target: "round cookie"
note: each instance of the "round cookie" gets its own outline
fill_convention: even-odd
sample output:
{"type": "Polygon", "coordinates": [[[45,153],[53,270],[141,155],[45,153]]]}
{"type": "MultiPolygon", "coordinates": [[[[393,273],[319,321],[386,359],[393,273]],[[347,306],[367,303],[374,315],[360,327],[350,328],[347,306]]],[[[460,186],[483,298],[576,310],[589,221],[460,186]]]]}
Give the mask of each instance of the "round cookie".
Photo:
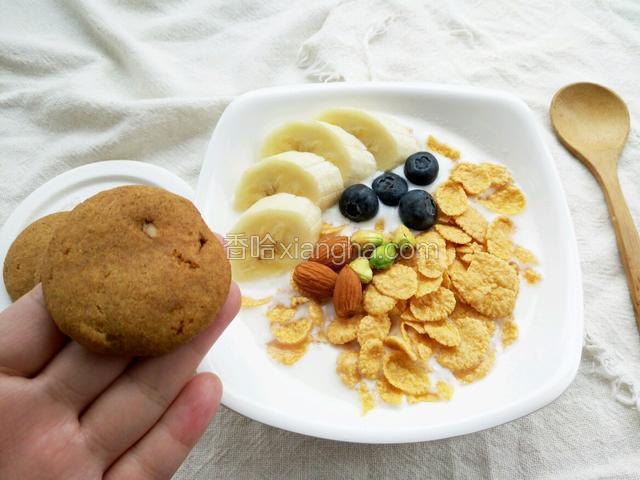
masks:
{"type": "Polygon", "coordinates": [[[60,212],[48,215],[37,220],[29,225],[19,234],[11,245],[4,260],[3,271],[4,284],[11,299],[15,301],[36,286],[40,281],[41,265],[51,238],[56,228],[63,223],[69,212],[60,212]]]}
{"type": "Polygon", "coordinates": [[[56,231],[51,240],[42,269],[43,290],[47,307],[60,330],[89,349],[100,352],[133,355],[155,355],[168,352],[187,342],[211,323],[226,300],[231,280],[230,266],[221,243],[209,229],[192,203],[184,198],[158,188],[145,186],[124,186],[101,192],[80,204],[70,212],[64,229],[56,231]]]}

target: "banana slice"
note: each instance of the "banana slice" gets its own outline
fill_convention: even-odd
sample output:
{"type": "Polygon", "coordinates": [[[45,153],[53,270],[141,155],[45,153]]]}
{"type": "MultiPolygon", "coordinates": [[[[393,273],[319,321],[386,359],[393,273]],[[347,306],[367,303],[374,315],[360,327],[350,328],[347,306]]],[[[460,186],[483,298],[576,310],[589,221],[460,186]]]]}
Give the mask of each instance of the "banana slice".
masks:
{"type": "Polygon", "coordinates": [[[342,178],[339,170],[336,166],[313,153],[290,151],[268,157],[248,168],[243,174],[238,184],[235,195],[235,207],[239,210],[245,210],[262,198],[277,193],[284,192],[306,197],[323,210],[334,204],[344,188],[342,178]]]}
{"type": "Polygon", "coordinates": [[[286,272],[301,260],[304,253],[308,253],[319,237],[322,224],[321,210],[307,198],[286,193],[278,193],[271,196],[261,198],[242,214],[233,228],[227,235],[227,248],[231,262],[234,280],[252,280],[286,272]]]}
{"type": "Polygon", "coordinates": [[[410,129],[385,116],[354,108],[334,108],[323,112],[317,119],[340,127],[359,139],[374,156],[379,170],[390,170],[405,161],[407,157],[420,149],[418,143],[410,129]]]}
{"type": "Polygon", "coordinates": [[[274,131],[265,139],[262,150],[262,158],[286,151],[298,151],[315,153],[337,166],[341,173],[344,185],[348,186],[371,175],[376,170],[376,164],[373,156],[359,140],[339,127],[321,121],[295,121],[284,124],[274,131]]]}

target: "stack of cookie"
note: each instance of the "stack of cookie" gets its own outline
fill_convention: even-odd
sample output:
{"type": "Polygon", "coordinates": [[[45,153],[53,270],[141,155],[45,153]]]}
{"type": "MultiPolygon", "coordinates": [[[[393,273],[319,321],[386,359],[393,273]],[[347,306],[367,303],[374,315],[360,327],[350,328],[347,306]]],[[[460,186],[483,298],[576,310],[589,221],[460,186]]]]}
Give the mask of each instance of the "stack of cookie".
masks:
{"type": "Polygon", "coordinates": [[[187,342],[211,323],[226,300],[231,280],[230,268],[220,241],[209,229],[192,203],[184,198],[161,189],[147,186],[124,186],[101,192],[75,207],[72,211],[56,213],[42,218],[28,226],[13,242],[6,257],[3,270],[5,286],[12,299],[16,300],[41,282],[47,307],[54,321],[61,331],[93,351],[130,355],[155,355],[165,353],[187,342]]]}

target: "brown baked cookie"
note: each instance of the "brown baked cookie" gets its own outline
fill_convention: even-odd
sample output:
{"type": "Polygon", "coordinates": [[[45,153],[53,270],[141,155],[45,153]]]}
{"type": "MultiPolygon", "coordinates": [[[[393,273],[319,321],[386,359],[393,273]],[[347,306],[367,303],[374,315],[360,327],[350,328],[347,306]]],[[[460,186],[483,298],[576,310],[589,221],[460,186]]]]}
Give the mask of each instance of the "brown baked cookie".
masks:
{"type": "Polygon", "coordinates": [[[42,281],[46,305],[58,327],[71,338],[94,351],[132,355],[153,355],[165,353],[187,342],[212,322],[225,301],[229,290],[231,277],[230,266],[221,243],[209,229],[192,203],[186,199],[161,189],[147,186],[124,186],[101,192],[71,210],[64,229],[57,230],[51,240],[42,269],[42,281]]]}
{"type": "Polygon", "coordinates": [[[11,245],[4,260],[3,273],[4,284],[11,298],[14,302],[23,295],[27,293],[40,282],[41,264],[54,231],[67,217],[69,212],[59,212],[42,217],[29,225],[19,234],[11,245]]]}

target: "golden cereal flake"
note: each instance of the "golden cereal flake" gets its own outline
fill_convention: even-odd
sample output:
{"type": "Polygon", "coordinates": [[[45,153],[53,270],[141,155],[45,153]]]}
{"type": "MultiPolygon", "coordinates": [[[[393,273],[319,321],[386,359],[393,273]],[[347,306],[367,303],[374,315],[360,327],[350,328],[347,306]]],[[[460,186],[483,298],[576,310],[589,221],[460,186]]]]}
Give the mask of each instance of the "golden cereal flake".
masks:
{"type": "Polygon", "coordinates": [[[416,362],[411,360],[404,352],[398,351],[386,352],[383,362],[383,372],[385,377],[389,382],[392,385],[406,393],[417,395],[423,394],[429,392],[429,380],[427,371],[423,362],[416,362]]]}
{"type": "Polygon", "coordinates": [[[346,224],[340,225],[332,225],[327,223],[323,223],[320,234],[320,236],[331,236],[336,235],[342,231],[347,225],[346,224]]]}
{"type": "Polygon", "coordinates": [[[391,325],[389,317],[385,315],[383,316],[375,316],[367,315],[361,319],[358,326],[357,335],[358,342],[362,347],[369,339],[376,339],[383,340],[389,333],[391,325]]]}
{"type": "Polygon", "coordinates": [[[358,353],[353,351],[343,351],[338,356],[336,362],[336,372],[343,383],[350,388],[354,388],[360,380],[360,375],[358,365],[358,353]]]}
{"type": "Polygon", "coordinates": [[[376,385],[376,389],[380,397],[385,403],[393,405],[400,405],[402,401],[403,394],[401,390],[398,389],[392,385],[383,377],[377,380],[376,385]]]}
{"type": "Polygon", "coordinates": [[[275,322],[271,324],[271,331],[277,341],[283,344],[296,344],[302,341],[310,332],[312,325],[312,320],[309,318],[302,318],[301,320],[282,323],[275,322]]]}
{"type": "Polygon", "coordinates": [[[324,316],[323,311],[321,305],[314,301],[309,302],[309,316],[311,319],[314,326],[318,327],[322,327],[324,323],[324,316]]]}
{"type": "Polygon", "coordinates": [[[424,277],[421,273],[418,277],[418,285],[415,297],[421,297],[428,294],[435,292],[441,285],[443,281],[443,275],[435,279],[424,277]]]}
{"type": "Polygon", "coordinates": [[[439,363],[444,367],[453,370],[464,370],[473,368],[480,364],[486,355],[490,341],[490,337],[484,322],[473,318],[463,318],[456,321],[456,324],[460,330],[461,340],[458,346],[454,347],[443,347],[439,349],[436,355],[439,363]]]}
{"type": "Polygon", "coordinates": [[[509,184],[513,182],[512,175],[506,167],[502,165],[490,163],[482,163],[481,166],[488,174],[490,178],[492,186],[497,187],[501,187],[509,184]]]}
{"type": "Polygon", "coordinates": [[[449,180],[442,183],[437,189],[435,193],[436,200],[441,211],[447,215],[454,216],[461,215],[468,207],[468,202],[466,194],[462,186],[458,183],[449,180]]]}
{"type": "Polygon", "coordinates": [[[437,278],[441,276],[443,271],[448,267],[448,258],[446,250],[446,242],[436,231],[432,230],[421,234],[416,237],[416,259],[417,269],[419,273],[428,278],[437,278]]]}
{"type": "Polygon", "coordinates": [[[517,325],[512,317],[504,321],[501,326],[501,339],[503,347],[505,348],[509,346],[518,339],[519,333],[518,325],[517,325]]]}
{"type": "Polygon", "coordinates": [[[524,279],[526,280],[528,284],[537,284],[542,279],[542,275],[538,272],[530,268],[528,268],[524,270],[523,275],[524,279]]]}
{"type": "Polygon", "coordinates": [[[370,392],[365,382],[361,382],[358,386],[358,391],[361,403],[361,409],[362,415],[365,415],[375,407],[375,400],[370,392]]]}
{"type": "Polygon", "coordinates": [[[538,259],[532,251],[522,246],[516,245],[514,253],[515,258],[522,264],[526,265],[527,264],[531,264],[533,265],[538,263],[538,259]]]}
{"type": "Polygon", "coordinates": [[[408,307],[408,300],[396,300],[394,307],[387,313],[391,317],[399,317],[408,307]]]}
{"type": "Polygon", "coordinates": [[[394,264],[387,270],[381,273],[374,275],[373,280],[373,285],[377,288],[379,292],[390,297],[401,300],[405,300],[410,298],[416,293],[417,287],[417,275],[414,270],[406,266],[398,264],[394,264]]]}
{"type": "Polygon", "coordinates": [[[479,365],[471,369],[459,370],[453,372],[455,376],[461,383],[468,384],[479,380],[485,377],[490,371],[492,369],[495,362],[495,350],[491,349],[479,365]]]}
{"type": "Polygon", "coordinates": [[[417,360],[417,356],[410,342],[404,338],[397,336],[389,336],[384,339],[384,345],[392,349],[399,350],[403,351],[411,360],[417,360]]]}
{"type": "Polygon", "coordinates": [[[463,300],[479,312],[491,318],[496,318],[509,315],[514,310],[518,289],[518,276],[514,269],[505,261],[493,255],[486,253],[475,253],[467,272],[459,271],[452,276],[453,284],[463,300]]]}
{"type": "Polygon", "coordinates": [[[456,250],[455,246],[451,245],[447,245],[446,249],[447,259],[447,267],[448,267],[453,264],[456,258],[456,250]]]}
{"type": "Polygon", "coordinates": [[[277,305],[267,311],[266,315],[271,323],[287,323],[293,320],[297,309],[283,306],[284,305],[277,305]]]}
{"type": "Polygon", "coordinates": [[[329,342],[336,345],[344,344],[356,339],[358,334],[358,325],[363,315],[357,314],[347,319],[339,317],[335,318],[328,326],[326,332],[329,342]]]}
{"type": "Polygon", "coordinates": [[[481,199],[480,203],[488,209],[498,213],[509,215],[515,215],[523,211],[526,205],[526,199],[522,191],[516,185],[508,185],[497,190],[485,199],[481,199]]]}
{"type": "Polygon", "coordinates": [[[267,344],[267,352],[272,359],[286,365],[291,365],[295,363],[306,353],[309,342],[308,336],[305,340],[297,344],[290,345],[281,343],[274,340],[267,344]]]}
{"type": "Polygon", "coordinates": [[[407,400],[409,404],[413,404],[423,402],[427,402],[448,401],[452,398],[454,389],[452,385],[442,380],[439,380],[436,385],[436,392],[428,392],[424,394],[419,395],[415,395],[407,394],[407,400]]]}
{"type": "Polygon", "coordinates": [[[476,195],[488,189],[491,185],[491,178],[488,171],[479,164],[476,164],[463,162],[455,166],[451,173],[450,177],[452,180],[461,184],[466,192],[471,195],[476,195]]]}
{"type": "Polygon", "coordinates": [[[468,207],[461,215],[454,217],[456,224],[476,241],[484,244],[488,222],[477,210],[472,207],[468,207]]]}
{"type": "Polygon", "coordinates": [[[272,296],[270,296],[258,299],[253,298],[249,296],[244,296],[244,294],[241,298],[241,308],[252,308],[260,306],[267,304],[272,301],[272,296]]]}
{"type": "Polygon", "coordinates": [[[473,239],[463,230],[455,226],[438,224],[433,227],[445,240],[457,244],[465,244],[469,243],[473,239]]]}
{"type": "Polygon", "coordinates": [[[442,345],[452,347],[459,345],[461,340],[461,335],[459,329],[453,321],[444,320],[439,322],[429,322],[424,324],[424,331],[428,336],[442,345]]]}
{"type": "Polygon", "coordinates": [[[382,364],[383,355],[385,350],[382,341],[376,338],[368,339],[360,350],[358,362],[360,373],[364,378],[373,379],[378,378],[382,364]]]}
{"type": "Polygon", "coordinates": [[[456,301],[453,293],[451,290],[441,287],[437,291],[418,298],[413,298],[410,303],[410,309],[416,319],[421,321],[432,322],[444,319],[453,311],[456,301]]]}
{"type": "Polygon", "coordinates": [[[514,246],[511,239],[514,229],[513,222],[507,217],[501,216],[494,219],[488,227],[486,238],[488,252],[504,260],[508,260],[514,255],[514,246]]]}
{"type": "Polygon", "coordinates": [[[429,135],[427,141],[427,148],[441,154],[450,159],[454,161],[459,160],[460,156],[460,150],[455,149],[448,145],[439,141],[431,135],[429,135]]]}
{"type": "Polygon", "coordinates": [[[375,226],[374,227],[376,231],[380,232],[384,232],[385,228],[385,221],[384,217],[382,217],[375,222],[375,226]]]}
{"type": "Polygon", "coordinates": [[[396,306],[396,299],[382,294],[378,290],[374,285],[369,285],[365,290],[363,300],[364,311],[371,315],[383,315],[391,311],[396,306]]]}

